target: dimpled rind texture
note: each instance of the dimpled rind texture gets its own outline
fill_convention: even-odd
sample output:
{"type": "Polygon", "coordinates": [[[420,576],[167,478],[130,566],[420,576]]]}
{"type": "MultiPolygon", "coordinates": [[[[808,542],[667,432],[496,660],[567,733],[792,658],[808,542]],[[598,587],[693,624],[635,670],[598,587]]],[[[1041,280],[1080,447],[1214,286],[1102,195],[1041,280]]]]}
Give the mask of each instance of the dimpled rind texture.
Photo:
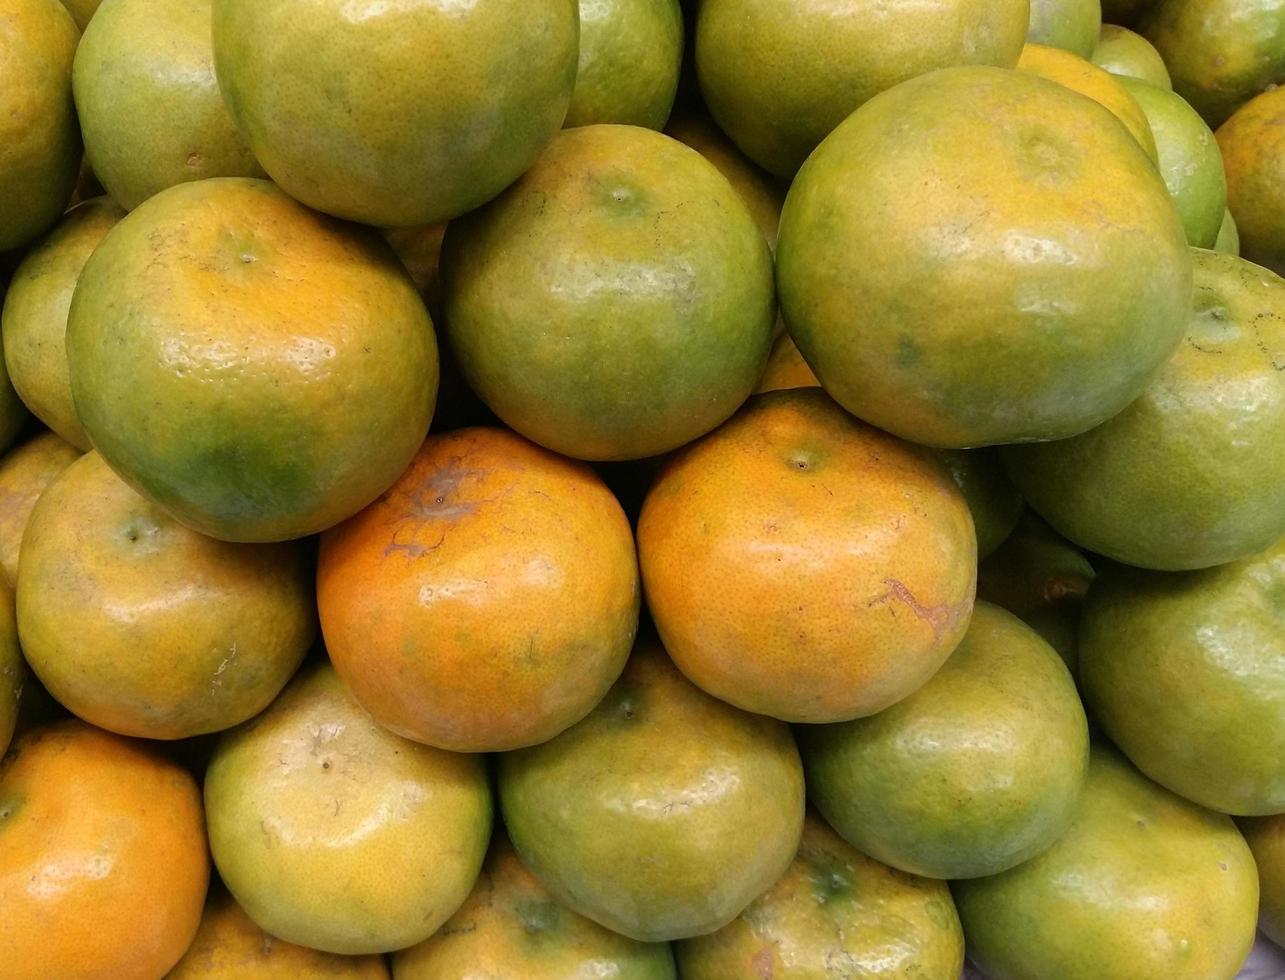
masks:
{"type": "Polygon", "coordinates": [[[296,0],[213,0],[214,68],[227,105],[258,161],[278,184],[303,203],[334,215],[384,227],[443,222],[481,205],[526,171],[565,119],[576,77],[579,28],[577,0],[411,0],[395,3],[313,0],[302,9],[296,0]]]}
{"type": "Polygon", "coordinates": [[[1055,83],[1023,72],[972,67],[946,69],[906,82],[866,103],[827,138],[800,171],[786,198],[777,248],[777,280],[782,311],[796,343],[828,392],[855,415],[905,438],[928,445],[954,448],[1068,437],[1107,420],[1137,396],[1180,341],[1190,307],[1192,262],[1181,223],[1157,170],[1133,138],[1104,108],[1055,83]]]}

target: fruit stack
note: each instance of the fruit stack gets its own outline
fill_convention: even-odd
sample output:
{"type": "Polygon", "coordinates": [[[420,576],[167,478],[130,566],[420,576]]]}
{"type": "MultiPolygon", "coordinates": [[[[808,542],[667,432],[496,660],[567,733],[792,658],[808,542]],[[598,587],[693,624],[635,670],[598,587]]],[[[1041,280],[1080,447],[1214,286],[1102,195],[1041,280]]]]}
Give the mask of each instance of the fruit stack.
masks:
{"type": "Polygon", "coordinates": [[[1285,2],[1273,0],[36,0],[0,3],[0,980],[235,978],[871,980],[1222,980],[1284,976],[1285,787],[1285,86],[1285,2]]]}

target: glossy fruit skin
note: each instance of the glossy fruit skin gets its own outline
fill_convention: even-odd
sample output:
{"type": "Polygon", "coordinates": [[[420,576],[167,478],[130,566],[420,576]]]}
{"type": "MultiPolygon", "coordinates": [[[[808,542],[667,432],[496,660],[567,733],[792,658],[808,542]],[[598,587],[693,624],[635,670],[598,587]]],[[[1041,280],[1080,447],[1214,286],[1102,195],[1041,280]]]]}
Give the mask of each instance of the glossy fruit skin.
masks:
{"type": "Polygon", "coordinates": [[[1196,264],[1196,302],[1184,342],[1140,398],[1112,420],[1078,437],[1056,443],[1005,448],[1004,455],[1012,477],[1028,503],[1060,533],[1081,546],[1121,562],[1165,571],[1190,570],[1228,562],[1262,549],[1285,533],[1285,457],[1278,450],[1285,440],[1285,380],[1279,368],[1285,361],[1285,280],[1240,258],[1194,249],[1196,264]]]}
{"type": "Polygon", "coordinates": [[[1145,113],[1156,142],[1160,171],[1181,218],[1189,244],[1202,248],[1212,248],[1216,242],[1227,208],[1227,183],[1222,157],[1213,133],[1196,112],[1179,95],[1130,78],[1121,78],[1120,82],[1145,113]]]}
{"type": "Polygon", "coordinates": [[[1285,814],[1264,817],[1239,819],[1237,822],[1255,858],[1260,884],[1260,928],[1271,940],[1279,945],[1285,944],[1285,814]]]}
{"type": "Polygon", "coordinates": [[[641,458],[673,449],[707,432],[727,418],[751,392],[762,371],[771,341],[773,298],[770,252],[744,204],[724,177],[697,152],[664,135],[636,127],[600,125],[563,131],[549,146],[534,167],[495,201],[449,226],[441,255],[447,330],[464,377],[504,422],[534,442],[569,456],[596,461],[641,458]]]}
{"type": "Polygon", "coordinates": [[[740,708],[794,722],[832,722],[872,714],[905,697],[932,676],[964,634],[972,608],[977,548],[967,504],[942,465],[930,454],[853,419],[816,388],[759,395],[723,427],[674,456],[652,485],[638,522],[637,537],[647,603],[667,651],[687,677],[704,690],[740,708]]]}
{"type": "Polygon", "coordinates": [[[579,0],[580,43],[576,81],[564,126],[568,128],[603,123],[629,124],[659,130],[664,127],[676,95],[683,53],[683,20],[679,0],[579,0]]]}
{"type": "Polygon", "coordinates": [[[745,153],[758,164],[778,176],[790,178],[814,148],[853,111],[874,96],[910,78],[947,66],[973,64],[1013,67],[1027,31],[1027,4],[1018,0],[935,0],[911,5],[889,5],[871,0],[857,0],[839,5],[810,3],[781,4],[770,0],[703,0],[699,8],[695,39],[696,64],[702,92],[714,118],[745,153]]]}
{"type": "Polygon", "coordinates": [[[67,329],[67,351],[76,410],[96,448],[128,483],[196,531],[225,540],[259,542],[299,537],[327,528],[365,506],[390,485],[411,459],[428,429],[436,392],[438,363],[431,321],[398,259],[378,234],[310,212],[268,182],[241,178],[218,178],[173,186],[145,202],[114,227],[86,263],[72,300],[67,329]]]}
{"type": "Polygon", "coordinates": [[[491,804],[484,759],[418,745],[383,730],[356,704],[327,663],[302,671],[268,710],[219,740],[204,781],[211,850],[221,876],[243,909],[264,931],[296,944],[334,953],[371,954],[410,946],[430,936],[463,903],[481,867],[491,829],[491,804]]]}
{"type": "Polygon", "coordinates": [[[1076,54],[1054,47],[1029,42],[1023,49],[1017,65],[1017,69],[1046,78],[1096,101],[1114,115],[1126,127],[1153,162],[1158,159],[1156,142],[1145,113],[1119,79],[1076,54]]]}
{"type": "Polygon", "coordinates": [[[1285,276],[1285,164],[1285,88],[1278,88],[1255,97],[1218,128],[1216,135],[1226,169],[1229,209],[1234,219],[1244,257],[1285,276]]]}
{"type": "Polygon", "coordinates": [[[1102,108],[1042,77],[990,68],[954,68],[912,80],[871,100],[829,136],[802,168],[787,196],[777,247],[778,296],[791,334],[827,391],[851,412],[893,433],[924,444],[952,448],[1065,437],[1100,424],[1137,396],[1180,339],[1189,309],[1191,262],[1183,230],[1160,176],[1134,139],[1102,108]],[[1114,230],[1082,220],[1086,211],[1099,214],[1114,230]],[[1059,256],[1087,263],[1072,273],[1059,256]]]}
{"type": "Polygon", "coordinates": [[[84,201],[72,208],[45,238],[33,246],[16,269],[5,297],[0,327],[3,333],[5,366],[18,396],[37,418],[71,444],[83,451],[92,446],[76,414],[71,391],[65,343],[68,315],[74,290],[88,257],[125,212],[106,196],[84,201]]]}
{"type": "Polygon", "coordinates": [[[1113,23],[1102,24],[1097,43],[1090,58],[1094,64],[1114,75],[1135,78],[1165,90],[1172,90],[1171,79],[1163,60],[1153,46],[1139,34],[1113,23]]]}
{"type": "Polygon", "coordinates": [[[16,742],[0,766],[0,904],[6,910],[0,929],[0,959],[10,980],[106,980],[151,980],[164,975],[185,951],[197,929],[209,875],[199,789],[189,774],[142,743],[112,735],[72,720],[30,731],[16,742]]]}
{"type": "Polygon", "coordinates": [[[938,878],[971,878],[1005,871],[1047,849],[1071,823],[1083,782],[1088,755],[1088,726],[1066,665],[1038,635],[1006,610],[981,602],[975,609],[969,631],[945,665],[919,690],[880,714],[840,725],[809,727],[798,732],[811,799],[832,826],[854,846],[878,860],[911,873],[938,878]]]}
{"type": "Polygon", "coordinates": [[[409,469],[375,504],[323,535],[317,580],[323,632],[333,664],[355,697],[383,726],[403,736],[453,751],[504,751],[546,741],[587,715],[619,676],[634,641],[641,595],[634,544],[628,520],[609,490],[587,465],[562,458],[503,429],[471,428],[429,437],[409,469]]]}
{"type": "Polygon", "coordinates": [[[80,457],[81,452],[47,430],[13,449],[0,460],[0,569],[11,590],[15,587],[22,538],[31,513],[41,493],[66,467],[80,457]]]}
{"type": "Polygon", "coordinates": [[[1285,755],[1285,658],[1281,654],[1285,625],[1285,538],[1259,554],[1211,569],[1178,575],[1111,566],[1094,584],[1085,607],[1081,629],[1080,676],[1086,703],[1109,736],[1146,775],[1178,794],[1217,811],[1239,815],[1265,815],[1285,811],[1285,776],[1280,761],[1285,755]]]}
{"type": "Polygon", "coordinates": [[[528,169],[565,118],[576,76],[579,31],[577,0],[480,0],[464,5],[445,0],[363,7],[360,16],[351,16],[344,0],[324,0],[311,4],[303,16],[294,0],[213,0],[214,69],[228,108],[259,163],[286,192],[314,209],[381,227],[445,222],[486,202],[528,169]]]}
{"type": "Polygon", "coordinates": [[[708,933],[727,924],[784,872],[797,850],[804,814],[803,773],[790,731],[779,721],[742,712],[701,692],[678,672],[658,645],[644,641],[633,654],[622,676],[586,719],[547,743],[498,756],[498,790],[505,823],[519,857],[559,903],[605,926],[639,941],[661,941],[708,933]]]}
{"type": "Polygon", "coordinates": [[[93,450],[71,464],[43,491],[28,521],[17,581],[18,623],[27,660],[48,690],[74,713],[97,726],[120,734],[157,739],[185,738],[230,728],[265,709],[299,666],[317,631],[306,550],[300,542],[241,546],[218,541],[189,530],[123,483],[93,450]]]}
{"type": "Polygon", "coordinates": [[[72,62],[80,34],[71,16],[58,0],[4,0],[0,5],[0,62],[4,67],[0,80],[0,254],[21,247],[45,232],[64,210],[79,175],[82,147],[71,91],[72,62]]]}
{"type": "Polygon", "coordinates": [[[1087,59],[1091,55],[1098,38],[1102,22],[1102,6],[1099,0],[1031,0],[1030,26],[1027,38],[1032,42],[1063,49],[1087,59]]]}
{"type": "Polygon", "coordinates": [[[963,935],[947,884],[905,874],[869,858],[847,844],[816,815],[808,813],[798,854],[783,876],[731,923],[715,933],[678,942],[675,949],[683,980],[729,980],[769,976],[776,980],[831,980],[839,969],[869,980],[957,980],[963,965],[963,935]]]}
{"type": "Polygon", "coordinates": [[[211,35],[211,0],[103,0],[77,49],[73,73],[73,88],[87,156],[95,175],[114,200],[128,211],[164,188],[182,182],[214,177],[263,177],[263,173],[236,128],[223,101],[214,74],[211,35]]]}
{"type": "Polygon", "coordinates": [[[1241,256],[1239,231],[1236,222],[1229,209],[1224,214],[1214,246],[1214,250],[1228,255],[1241,256]]]}
{"type": "Polygon", "coordinates": [[[6,582],[0,585],[0,759],[3,759],[13,737],[18,717],[26,671],[17,633],[12,589],[6,582]]]}
{"type": "Polygon", "coordinates": [[[979,565],[977,593],[979,598],[1007,609],[1036,631],[1057,651],[1074,675],[1077,671],[1079,625],[1083,603],[1096,574],[1094,567],[1081,551],[1049,529],[1039,518],[1027,513],[999,549],[979,565]]]}
{"type": "Polygon", "coordinates": [[[1075,821],[1065,835],[1045,853],[1003,875],[954,883],[952,887],[973,962],[993,980],[1232,980],[1253,944],[1259,889],[1252,855],[1230,819],[1183,800],[1146,779],[1112,748],[1094,744],[1088,778],[1075,821]]]}
{"type": "Polygon", "coordinates": [[[394,980],[461,980],[483,976],[522,978],[526,980],[563,980],[567,978],[609,977],[613,980],[675,980],[674,959],[667,943],[641,943],[613,932],[557,903],[539,881],[524,867],[502,833],[496,837],[473,892],[452,918],[425,942],[397,953],[393,960],[394,980]]]}
{"type": "Polygon", "coordinates": [[[270,936],[257,926],[228,894],[211,896],[207,904],[194,940],[180,961],[166,976],[166,980],[325,980],[388,980],[389,972],[382,957],[373,955],[347,957],[305,948],[270,936]]]}
{"type": "Polygon", "coordinates": [[[1242,103],[1273,86],[1285,82],[1285,0],[1160,0],[1142,22],[1141,32],[1155,46],[1169,69],[1174,91],[1187,100],[1214,129],[1227,119],[1242,103]]]}

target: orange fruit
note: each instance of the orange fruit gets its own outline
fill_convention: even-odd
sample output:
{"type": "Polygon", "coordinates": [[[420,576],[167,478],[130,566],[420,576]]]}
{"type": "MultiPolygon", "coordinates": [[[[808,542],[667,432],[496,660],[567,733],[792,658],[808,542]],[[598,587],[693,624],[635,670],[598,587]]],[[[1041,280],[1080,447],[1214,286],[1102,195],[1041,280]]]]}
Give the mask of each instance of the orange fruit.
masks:
{"type": "Polygon", "coordinates": [[[166,976],[166,980],[327,980],[387,980],[390,972],[381,956],[349,956],[327,953],[293,944],[269,935],[256,925],[229,894],[211,895],[207,904],[194,940],[180,961],[166,976]]]}
{"type": "Polygon", "coordinates": [[[0,946],[0,962],[7,980],[157,980],[178,961],[197,930],[209,875],[200,793],[191,775],[144,744],[94,729],[78,721],[66,721],[23,735],[0,765],[0,946]]]}
{"type": "Polygon", "coordinates": [[[218,178],[175,185],[148,200],[114,227],[86,263],[72,301],[66,337],[73,395],[80,420],[98,450],[129,484],[197,531],[231,541],[273,541],[313,534],[357,512],[391,484],[413,457],[428,428],[436,393],[438,364],[431,322],[400,261],[377,233],[315,214],[264,180],[218,178]]]}
{"type": "Polygon", "coordinates": [[[1179,343],[1190,308],[1192,261],[1181,222],[1155,164],[1110,112],[1081,95],[1028,72],[966,66],[933,72],[878,95],[842,123],[811,156],[791,186],[782,215],[775,262],[781,307],[792,336],[826,390],[853,414],[906,439],[953,449],[1069,437],[1107,420],[1137,396],[1179,343]]]}
{"type": "Polygon", "coordinates": [[[456,751],[502,751],[546,741],[587,714],[617,678],[632,646],[640,602],[636,560],[629,524],[614,496],[588,466],[550,453],[503,429],[473,428],[429,438],[408,470],[376,503],[323,536],[317,576],[318,602],[326,645],[337,671],[364,707],[384,726],[406,737],[456,751]]]}
{"type": "Polygon", "coordinates": [[[789,335],[783,333],[775,341],[769,356],[766,368],[756,389],[756,393],[797,388],[819,387],[819,382],[789,335]]]}
{"type": "Polygon", "coordinates": [[[237,130],[221,96],[214,72],[211,33],[211,0],[104,0],[88,25],[76,53],[73,71],[73,89],[88,161],[107,192],[123,207],[130,210],[157,192],[177,183],[221,176],[265,176],[237,130]]]}
{"type": "Polygon", "coordinates": [[[940,667],[963,636],[971,614],[976,570],[976,540],[967,504],[944,467],[930,454],[851,418],[817,389],[799,389],[758,395],[726,425],[672,457],[648,493],[638,524],[638,544],[647,603],[667,650],[683,672],[704,690],[743,709],[797,722],[833,722],[879,712],[914,691],[940,667]]]}
{"type": "Polygon", "coordinates": [[[233,117],[261,165],[285,191],[307,205],[338,216],[383,227],[441,222],[480,206],[524,172],[563,123],[575,84],[579,32],[576,0],[460,0],[352,5],[346,0],[313,0],[302,10],[294,0],[215,0],[213,7],[213,50],[218,83],[233,117]]]}
{"type": "Polygon", "coordinates": [[[44,432],[10,451],[0,461],[0,569],[11,589],[16,585],[21,542],[31,513],[41,493],[65,468],[81,456],[81,452],[50,432],[44,432]]]}
{"type": "Polygon", "coordinates": [[[237,546],[189,530],[123,483],[95,451],[67,467],[39,497],[25,532],[17,582],[18,622],[26,658],[49,691],[75,714],[100,727],[123,734],[158,739],[184,738],[228,728],[264,710],[296,670],[316,633],[306,551],[300,542],[237,546]]]}
{"type": "Polygon", "coordinates": [[[74,290],[88,257],[125,212],[107,196],[85,200],[67,212],[58,226],[31,248],[18,266],[3,301],[2,329],[5,365],[17,394],[36,417],[69,443],[84,451],[92,446],[79,420],[72,397],[65,344],[68,315],[74,290]]]}
{"type": "Polygon", "coordinates": [[[1234,218],[1233,228],[1239,235],[1240,255],[1285,276],[1285,85],[1259,95],[1241,108],[1216,131],[1216,137],[1226,172],[1229,212],[1234,218]]]}
{"type": "Polygon", "coordinates": [[[221,877],[244,910],[267,933],[296,944],[333,953],[370,954],[408,947],[429,937],[465,900],[480,870],[491,831],[491,800],[483,757],[457,754],[407,741],[379,727],[351,696],[327,663],[301,672],[266,711],[220,738],[207,769],[204,789],[211,850],[221,877]]]}
{"type": "Polygon", "coordinates": [[[79,32],[72,17],[58,0],[0,0],[0,254],[21,247],[41,234],[62,214],[79,176],[82,151],[81,136],[72,99],[71,72],[79,32]]]}
{"type": "Polygon", "coordinates": [[[774,314],[771,254],[744,203],[723,175],[697,152],[665,135],[633,126],[601,125],[564,130],[529,171],[492,203],[449,225],[441,255],[447,331],[464,377],[503,422],[533,441],[569,456],[600,461],[638,458],[666,452],[712,429],[731,415],[753,390],[768,355],[774,314]]]}

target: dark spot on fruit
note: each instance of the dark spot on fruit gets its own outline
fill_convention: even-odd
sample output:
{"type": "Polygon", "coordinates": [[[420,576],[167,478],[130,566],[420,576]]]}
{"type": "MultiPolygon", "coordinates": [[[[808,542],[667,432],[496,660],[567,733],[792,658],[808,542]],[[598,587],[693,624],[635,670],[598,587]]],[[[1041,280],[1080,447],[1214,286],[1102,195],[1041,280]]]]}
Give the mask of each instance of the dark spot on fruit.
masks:
{"type": "Polygon", "coordinates": [[[330,760],[326,760],[322,762],[322,769],[327,771],[331,769],[332,764],[331,764],[330,760]]]}
{"type": "Polygon", "coordinates": [[[1219,866],[1222,871],[1226,872],[1228,869],[1228,865],[1224,862],[1219,862],[1219,866]]]}

